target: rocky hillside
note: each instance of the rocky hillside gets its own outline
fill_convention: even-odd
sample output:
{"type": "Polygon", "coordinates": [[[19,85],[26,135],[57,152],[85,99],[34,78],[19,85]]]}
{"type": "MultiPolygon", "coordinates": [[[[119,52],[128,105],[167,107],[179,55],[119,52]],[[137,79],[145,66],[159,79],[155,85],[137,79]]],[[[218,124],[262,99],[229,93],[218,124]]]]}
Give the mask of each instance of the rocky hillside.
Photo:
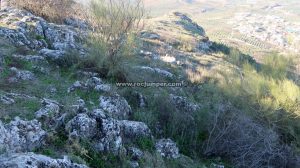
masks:
{"type": "Polygon", "coordinates": [[[210,41],[203,28],[183,13],[176,12],[157,18],[148,19],[145,28],[138,36],[139,48],[133,56],[127,58],[122,65],[122,78],[111,78],[101,69],[93,68],[94,62],[88,62],[92,46],[87,39],[90,31],[89,25],[77,19],[68,19],[61,25],[51,23],[26,11],[13,8],[8,8],[0,11],[0,167],[33,168],[51,167],[55,168],[116,167],[153,167],[166,168],[180,167],[191,168],[208,167],[217,168],[232,167],[298,167],[300,158],[296,151],[299,138],[297,134],[299,123],[296,117],[288,118],[297,114],[298,105],[297,97],[300,90],[288,77],[281,83],[271,77],[267,78],[258,71],[265,67],[257,63],[249,56],[227,47],[210,41]],[[270,92],[260,95],[261,87],[267,88],[272,85],[270,92]],[[289,95],[287,99],[280,97],[288,91],[289,95]],[[279,117],[285,121],[271,123],[279,117]],[[282,102],[295,102],[287,105],[282,102]],[[286,121],[290,124],[287,130],[286,121]]]}
{"type": "MultiPolygon", "coordinates": [[[[161,165],[167,166],[163,158],[176,159],[191,165],[196,164],[189,158],[180,154],[176,143],[167,137],[155,137],[148,125],[143,122],[132,120],[134,111],[125,98],[116,92],[115,86],[101,78],[97,72],[90,72],[65,68],[66,64],[75,59],[69,55],[75,52],[79,58],[85,58],[87,48],[84,47],[83,42],[86,35],[86,24],[73,20],[68,20],[66,25],[58,25],[51,23],[26,11],[12,8],[0,11],[0,37],[1,41],[0,64],[1,77],[0,82],[0,154],[0,167],[16,167],[20,168],[27,167],[75,167],[101,167],[106,157],[121,157],[129,167],[137,167],[141,164],[156,164],[151,162],[151,158],[160,159],[161,165]],[[88,142],[88,147],[84,148],[79,146],[78,142],[88,142]],[[149,153],[148,149],[153,149],[157,152],[149,153]],[[141,163],[144,159],[148,163],[141,163]]],[[[177,77],[169,71],[155,67],[139,66],[146,73],[151,73],[168,78],[177,77]]],[[[180,107],[182,103],[188,109],[197,109],[198,105],[191,104],[184,98],[173,95],[174,103],[180,107]]],[[[187,28],[184,22],[189,24],[191,20],[176,12],[175,16],[179,18],[178,24],[182,24],[183,28],[187,28]]],[[[149,40],[160,39],[160,35],[148,32],[144,32],[141,37],[149,40]]],[[[193,31],[201,36],[205,33],[199,26],[193,23],[193,31]]],[[[144,96],[137,92],[140,107],[145,106],[144,96]]],[[[150,52],[141,51],[141,56],[149,55],[150,52]]]]}

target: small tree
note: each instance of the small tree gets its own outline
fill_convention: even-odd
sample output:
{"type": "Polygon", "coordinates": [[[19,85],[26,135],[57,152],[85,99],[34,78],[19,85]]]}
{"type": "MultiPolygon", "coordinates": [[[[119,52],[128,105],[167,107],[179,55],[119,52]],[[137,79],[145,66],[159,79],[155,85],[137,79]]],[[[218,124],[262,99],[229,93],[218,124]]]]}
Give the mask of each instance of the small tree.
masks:
{"type": "Polygon", "coordinates": [[[97,62],[100,67],[108,70],[110,75],[114,76],[118,73],[120,66],[121,61],[124,57],[129,55],[133,53],[131,49],[134,49],[135,40],[135,36],[139,29],[142,25],[142,20],[145,14],[143,4],[141,0],[92,0],[90,4],[90,11],[89,20],[90,24],[93,28],[90,34],[91,42],[93,46],[92,55],[93,60],[97,62]]]}

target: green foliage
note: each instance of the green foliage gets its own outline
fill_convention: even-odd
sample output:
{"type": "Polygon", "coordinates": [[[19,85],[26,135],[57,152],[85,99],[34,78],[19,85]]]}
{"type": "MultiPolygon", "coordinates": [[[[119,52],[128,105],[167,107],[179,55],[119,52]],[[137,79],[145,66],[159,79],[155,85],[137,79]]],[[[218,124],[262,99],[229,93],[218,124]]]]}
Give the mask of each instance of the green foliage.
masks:
{"type": "Polygon", "coordinates": [[[300,136],[299,132],[300,126],[296,121],[300,115],[299,111],[300,103],[300,87],[292,80],[287,78],[288,74],[289,60],[280,55],[273,55],[268,57],[262,66],[261,70],[257,69],[256,67],[248,63],[244,63],[241,70],[243,72],[232,75],[226,75],[227,82],[219,82],[218,86],[228,99],[232,101],[234,105],[244,112],[253,117],[265,120],[266,124],[276,124],[280,129],[279,133],[283,135],[284,142],[288,139],[289,143],[294,142],[298,147],[300,136]],[[294,137],[292,138],[286,138],[288,137],[294,137]]]}
{"type": "Polygon", "coordinates": [[[4,113],[0,113],[0,119],[4,119],[7,122],[11,121],[13,119],[18,116],[25,119],[30,120],[35,119],[34,114],[40,107],[40,103],[36,100],[30,99],[26,100],[22,99],[17,99],[15,104],[9,105],[0,105],[1,109],[5,110],[2,112],[4,113]]]}
{"type": "Polygon", "coordinates": [[[77,156],[84,159],[88,166],[92,168],[107,168],[122,167],[122,165],[126,165],[125,164],[122,158],[119,156],[114,155],[110,153],[103,153],[97,152],[91,144],[87,141],[80,141],[82,142],[78,143],[75,142],[72,147],[72,153],[77,156]]]}
{"type": "Polygon", "coordinates": [[[55,152],[51,149],[43,149],[43,150],[39,152],[43,155],[45,155],[50,157],[54,157],[55,156],[55,152]]]}
{"type": "Polygon", "coordinates": [[[78,89],[74,91],[75,95],[76,95],[87,102],[97,103],[99,98],[102,95],[98,92],[93,90],[82,90],[78,89]]]}
{"type": "Polygon", "coordinates": [[[140,138],[136,140],[136,143],[141,150],[145,151],[145,150],[149,151],[153,151],[154,149],[154,143],[152,139],[150,138],[140,138]]]}
{"type": "Polygon", "coordinates": [[[279,55],[275,53],[273,54],[267,55],[263,58],[262,73],[273,78],[278,79],[282,79],[286,77],[287,77],[288,70],[292,67],[292,60],[289,58],[282,56],[279,55]]]}
{"type": "Polygon", "coordinates": [[[36,37],[36,40],[44,40],[45,38],[44,37],[40,35],[36,35],[35,39],[36,37]]]}
{"type": "Polygon", "coordinates": [[[92,0],[90,6],[90,24],[95,28],[90,32],[90,36],[91,50],[90,54],[89,62],[95,62],[90,64],[94,65],[98,69],[104,69],[108,72],[106,75],[111,77],[118,78],[124,78],[122,75],[118,76],[123,73],[122,64],[123,66],[123,60],[127,57],[135,54],[136,42],[136,35],[139,29],[140,24],[144,14],[144,11],[142,3],[140,0],[133,2],[122,0],[113,0],[109,1],[103,0],[92,0]]]}

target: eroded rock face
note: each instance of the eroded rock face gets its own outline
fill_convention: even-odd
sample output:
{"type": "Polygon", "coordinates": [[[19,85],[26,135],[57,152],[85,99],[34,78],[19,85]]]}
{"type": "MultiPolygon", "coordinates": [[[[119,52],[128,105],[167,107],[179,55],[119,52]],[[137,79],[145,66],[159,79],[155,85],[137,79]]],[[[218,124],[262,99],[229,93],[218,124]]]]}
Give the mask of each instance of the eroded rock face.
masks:
{"type": "Polygon", "coordinates": [[[2,149],[2,151],[11,152],[25,152],[34,150],[36,148],[40,147],[45,143],[45,139],[47,134],[41,127],[41,125],[37,120],[27,121],[22,120],[18,118],[16,118],[16,119],[8,124],[3,124],[0,120],[0,149],[2,149]]]}
{"type": "Polygon", "coordinates": [[[116,94],[112,96],[101,96],[99,99],[100,103],[99,107],[103,109],[109,116],[118,119],[129,119],[127,118],[131,115],[132,111],[130,106],[126,100],[126,99],[117,94],[116,94]]]}
{"type": "Polygon", "coordinates": [[[179,154],[179,150],[175,142],[174,142],[170,139],[161,139],[159,140],[158,140],[155,146],[157,152],[161,154],[161,156],[171,159],[175,159],[179,157],[180,156],[179,154]]]}
{"type": "Polygon", "coordinates": [[[5,155],[1,155],[0,158],[0,167],[3,168],[89,168],[86,166],[81,164],[77,164],[73,163],[66,157],[63,159],[53,159],[49,157],[32,153],[12,153],[14,154],[5,155]]]}
{"type": "Polygon", "coordinates": [[[43,51],[44,55],[51,57],[55,54],[59,54],[64,53],[59,51],[65,51],[71,49],[76,50],[83,55],[84,50],[80,43],[81,35],[79,35],[78,31],[75,27],[66,25],[58,25],[51,23],[49,23],[42,18],[35,16],[29,12],[13,8],[7,8],[0,11],[0,21],[4,26],[0,26],[0,36],[4,37],[10,40],[14,45],[19,46],[24,46],[30,49],[39,50],[45,48],[51,48],[53,51],[43,51]]]}

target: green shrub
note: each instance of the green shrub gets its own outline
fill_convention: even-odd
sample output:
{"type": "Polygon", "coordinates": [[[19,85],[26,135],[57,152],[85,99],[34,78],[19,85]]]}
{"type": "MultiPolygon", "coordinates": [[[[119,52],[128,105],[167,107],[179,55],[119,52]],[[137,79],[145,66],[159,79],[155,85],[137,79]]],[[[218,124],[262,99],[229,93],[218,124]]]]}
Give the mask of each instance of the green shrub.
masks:
{"type": "Polygon", "coordinates": [[[268,76],[278,79],[282,79],[286,77],[287,77],[288,70],[292,67],[292,60],[289,58],[282,56],[279,55],[275,53],[275,54],[266,55],[263,59],[262,72],[263,73],[268,76]]]}
{"type": "Polygon", "coordinates": [[[121,73],[123,73],[122,64],[124,59],[130,55],[134,54],[134,50],[136,46],[136,33],[138,33],[139,27],[141,25],[141,21],[144,15],[144,10],[143,6],[142,1],[138,0],[134,1],[135,2],[124,0],[92,0],[90,4],[90,14],[89,21],[91,26],[92,24],[93,29],[90,33],[91,52],[90,59],[91,64],[95,65],[99,69],[106,69],[108,76],[115,77],[124,78],[124,76],[117,76],[121,73]]]}
{"type": "Polygon", "coordinates": [[[150,138],[140,138],[136,140],[136,143],[140,149],[145,151],[145,150],[149,151],[153,151],[154,149],[154,143],[152,139],[150,138]]]}

